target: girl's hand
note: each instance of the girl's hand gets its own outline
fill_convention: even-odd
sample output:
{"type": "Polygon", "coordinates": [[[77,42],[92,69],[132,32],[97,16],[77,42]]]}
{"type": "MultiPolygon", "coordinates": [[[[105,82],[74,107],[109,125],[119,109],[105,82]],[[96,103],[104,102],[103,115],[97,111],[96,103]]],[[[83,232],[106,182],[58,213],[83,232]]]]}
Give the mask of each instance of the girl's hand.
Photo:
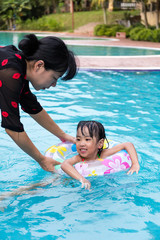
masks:
{"type": "Polygon", "coordinates": [[[55,168],[53,167],[56,165],[62,164],[61,163],[49,157],[43,156],[43,158],[39,161],[38,162],[40,165],[45,171],[54,172],[55,168]]]}
{"type": "Polygon", "coordinates": [[[127,173],[127,174],[131,174],[131,175],[135,172],[138,174],[140,167],[139,163],[135,163],[137,164],[132,164],[131,168],[130,169],[127,173]]]}
{"type": "Polygon", "coordinates": [[[82,185],[81,187],[83,188],[84,187],[86,189],[90,189],[91,185],[91,183],[86,179],[84,178],[79,181],[83,184],[82,185]]]}

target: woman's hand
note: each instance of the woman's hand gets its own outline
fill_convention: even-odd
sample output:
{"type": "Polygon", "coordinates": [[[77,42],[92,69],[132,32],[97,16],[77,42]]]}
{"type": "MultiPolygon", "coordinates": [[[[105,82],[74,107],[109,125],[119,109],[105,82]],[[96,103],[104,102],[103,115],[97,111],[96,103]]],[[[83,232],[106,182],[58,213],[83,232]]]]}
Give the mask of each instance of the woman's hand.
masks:
{"type": "Polygon", "coordinates": [[[17,132],[7,129],[6,130],[6,131],[9,135],[21,149],[38,162],[43,169],[47,171],[52,172],[54,171],[54,166],[57,165],[61,164],[61,163],[51,158],[47,157],[43,155],[42,155],[29,138],[26,132],[17,132]]]}
{"type": "Polygon", "coordinates": [[[140,167],[139,163],[135,163],[134,165],[133,163],[130,169],[127,173],[127,174],[131,174],[131,175],[135,172],[138,174],[140,167]]]}
{"type": "Polygon", "coordinates": [[[38,162],[40,165],[45,171],[54,172],[55,168],[53,167],[56,165],[62,164],[61,163],[49,157],[43,156],[43,158],[39,161],[38,162]]]}
{"type": "Polygon", "coordinates": [[[64,141],[68,141],[74,143],[76,143],[76,138],[65,133],[63,137],[64,138],[60,138],[62,142],[64,141]]]}
{"type": "Polygon", "coordinates": [[[83,184],[82,185],[81,187],[86,189],[90,189],[91,185],[91,183],[86,179],[84,178],[79,181],[83,184]]]}

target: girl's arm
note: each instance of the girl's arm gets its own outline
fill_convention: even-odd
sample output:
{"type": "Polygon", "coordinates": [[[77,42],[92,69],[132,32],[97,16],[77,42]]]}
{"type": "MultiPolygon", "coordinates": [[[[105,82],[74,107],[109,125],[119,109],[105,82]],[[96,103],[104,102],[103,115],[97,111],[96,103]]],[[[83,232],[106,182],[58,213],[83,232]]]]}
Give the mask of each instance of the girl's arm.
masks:
{"type": "Polygon", "coordinates": [[[32,142],[26,133],[27,132],[17,132],[7,129],[5,129],[7,133],[21,149],[29,155],[38,162],[43,169],[47,171],[53,172],[54,170],[54,166],[60,164],[60,163],[53,159],[45,156],[40,153],[39,151],[32,142]]]}
{"type": "Polygon", "coordinates": [[[48,178],[46,181],[42,181],[38,183],[34,183],[27,186],[22,186],[17,189],[13,189],[15,190],[9,192],[3,193],[0,195],[0,201],[2,201],[9,197],[18,196],[24,194],[32,194],[36,193],[36,189],[37,191],[39,187],[44,187],[50,185],[52,183],[53,186],[54,181],[56,186],[56,180],[58,179],[57,177],[55,178],[52,177],[52,178],[48,180],[48,178]]]}
{"type": "Polygon", "coordinates": [[[90,189],[91,185],[89,181],[82,176],[81,175],[73,166],[75,164],[81,161],[80,157],[77,155],[78,156],[74,156],[73,158],[65,160],[61,165],[62,170],[70,176],[75,179],[79,180],[82,184],[82,188],[85,187],[85,189],[90,189]]]}
{"type": "Polygon", "coordinates": [[[75,143],[75,138],[65,133],[52,119],[47,112],[43,109],[42,111],[37,114],[30,114],[31,117],[43,127],[56,136],[62,140],[69,141],[75,143]]]}
{"type": "Polygon", "coordinates": [[[129,171],[128,170],[128,175],[129,173],[133,174],[135,171],[137,174],[140,168],[140,165],[139,165],[137,153],[133,144],[129,142],[125,142],[127,143],[122,143],[115,146],[110,149],[104,149],[101,155],[101,158],[105,158],[118,152],[122,150],[126,150],[130,156],[132,163],[132,165],[129,171]]]}

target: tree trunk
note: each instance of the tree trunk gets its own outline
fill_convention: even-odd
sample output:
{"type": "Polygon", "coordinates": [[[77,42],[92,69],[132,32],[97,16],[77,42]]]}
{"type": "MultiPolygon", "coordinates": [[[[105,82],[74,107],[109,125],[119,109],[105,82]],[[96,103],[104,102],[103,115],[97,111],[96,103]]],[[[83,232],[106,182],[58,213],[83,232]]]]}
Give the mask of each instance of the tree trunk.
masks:
{"type": "Polygon", "coordinates": [[[157,0],[156,4],[157,2],[156,7],[156,29],[159,29],[159,0],[157,0]]]}
{"type": "Polygon", "coordinates": [[[12,21],[13,20],[9,18],[8,22],[9,20],[9,30],[12,30],[13,26],[12,21]]]}
{"type": "Polygon", "coordinates": [[[74,33],[74,5],[73,0],[70,0],[70,11],[72,15],[72,30],[74,33]]]}
{"type": "Polygon", "coordinates": [[[48,6],[45,7],[44,15],[49,15],[50,13],[50,7],[48,6]]]}
{"type": "Polygon", "coordinates": [[[52,3],[53,9],[53,13],[56,13],[56,4],[55,0],[53,0],[52,3]]]}
{"type": "Polygon", "coordinates": [[[146,5],[143,0],[142,1],[142,10],[144,15],[144,19],[145,27],[148,28],[149,27],[147,18],[147,14],[146,5]]]}
{"type": "Polygon", "coordinates": [[[104,1],[102,4],[103,14],[104,24],[107,24],[107,20],[106,9],[106,3],[104,1]]]}

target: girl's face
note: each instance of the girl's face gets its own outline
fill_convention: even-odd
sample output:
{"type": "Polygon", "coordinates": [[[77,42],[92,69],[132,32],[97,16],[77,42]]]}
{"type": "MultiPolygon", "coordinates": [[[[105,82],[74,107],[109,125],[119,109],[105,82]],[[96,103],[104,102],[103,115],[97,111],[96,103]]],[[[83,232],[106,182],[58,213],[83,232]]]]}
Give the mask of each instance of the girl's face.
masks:
{"type": "Polygon", "coordinates": [[[30,81],[35,89],[37,90],[44,89],[52,87],[55,87],[57,83],[58,78],[60,78],[62,74],[58,72],[51,70],[46,70],[44,66],[44,62],[40,60],[40,61],[35,62],[34,65],[28,67],[27,70],[27,79],[30,80],[30,81]]]}
{"type": "Polygon", "coordinates": [[[83,130],[83,135],[80,128],[77,130],[76,143],[77,152],[81,155],[80,156],[86,160],[93,160],[97,159],[97,157],[98,149],[102,147],[103,145],[104,140],[102,139],[97,142],[96,136],[90,137],[89,132],[87,127],[84,127],[83,130]]]}

